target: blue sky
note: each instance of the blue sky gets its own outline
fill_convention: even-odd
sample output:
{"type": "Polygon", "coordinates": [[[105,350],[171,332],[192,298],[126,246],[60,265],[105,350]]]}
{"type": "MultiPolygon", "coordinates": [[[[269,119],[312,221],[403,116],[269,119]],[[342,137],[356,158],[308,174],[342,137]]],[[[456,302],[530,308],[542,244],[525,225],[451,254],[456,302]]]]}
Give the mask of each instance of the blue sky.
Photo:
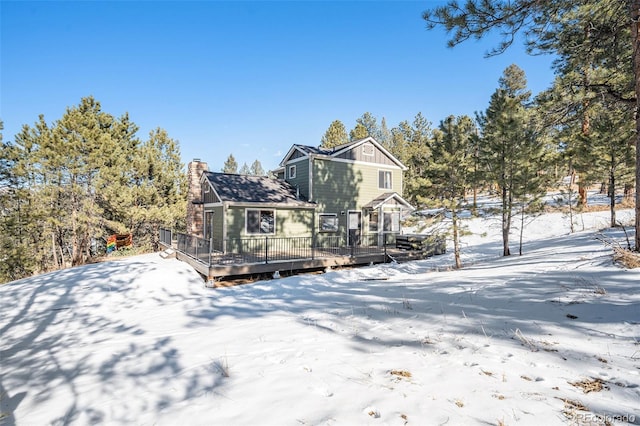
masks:
{"type": "Polygon", "coordinates": [[[161,1],[59,2],[1,1],[1,74],[0,117],[4,123],[3,140],[12,140],[23,124],[33,124],[42,113],[49,124],[63,116],[66,107],[79,104],[81,97],[92,95],[101,103],[103,110],[117,117],[127,112],[140,129],[137,136],[145,140],[152,129],[160,126],[179,142],[184,163],[198,157],[208,162],[211,170],[219,171],[229,154],[233,154],[241,165],[258,159],[266,169],[274,169],[293,143],[316,145],[333,120],[340,119],[350,131],[358,117],[368,111],[391,128],[421,112],[435,126],[448,115],[471,115],[485,109],[504,69],[513,62],[524,70],[533,94],[545,89],[553,82],[550,56],[527,57],[520,43],[498,57],[483,58],[498,39],[471,41],[452,49],[446,47],[447,34],[441,29],[427,31],[420,13],[443,3],[439,1],[286,1],[230,2],[208,1],[181,2],[161,1]]]}

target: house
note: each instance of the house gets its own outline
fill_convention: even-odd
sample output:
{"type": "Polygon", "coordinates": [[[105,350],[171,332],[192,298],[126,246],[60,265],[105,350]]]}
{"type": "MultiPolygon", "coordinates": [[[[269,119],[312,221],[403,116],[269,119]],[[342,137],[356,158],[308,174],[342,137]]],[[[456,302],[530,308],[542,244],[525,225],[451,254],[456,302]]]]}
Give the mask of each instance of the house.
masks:
{"type": "MultiPolygon", "coordinates": [[[[279,165],[275,178],[208,172],[205,163],[195,161],[189,164],[190,176],[200,172],[199,187],[191,190],[190,214],[187,220],[188,232],[212,239],[215,245],[232,239],[266,237],[312,237],[319,240],[329,238],[338,239],[346,246],[378,245],[401,232],[400,220],[403,213],[414,208],[401,196],[405,166],[374,139],[370,137],[329,149],[294,144],[279,165]]],[[[226,247],[216,245],[217,250],[226,251],[226,247]]]]}

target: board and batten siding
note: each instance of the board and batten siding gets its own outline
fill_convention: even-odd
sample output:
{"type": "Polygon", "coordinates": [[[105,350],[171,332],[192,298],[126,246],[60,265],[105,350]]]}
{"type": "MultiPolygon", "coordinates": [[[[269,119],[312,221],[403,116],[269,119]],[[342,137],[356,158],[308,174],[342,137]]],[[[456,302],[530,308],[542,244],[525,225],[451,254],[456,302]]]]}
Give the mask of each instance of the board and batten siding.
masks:
{"type": "Polygon", "coordinates": [[[373,163],[381,165],[397,167],[397,164],[383,152],[374,145],[369,143],[364,143],[353,148],[335,157],[336,158],[361,162],[373,163]],[[367,155],[366,152],[370,152],[368,148],[372,148],[372,155],[367,155]]]}
{"type": "Polygon", "coordinates": [[[215,203],[219,203],[220,199],[216,196],[215,192],[211,188],[208,182],[204,182],[202,186],[202,200],[204,204],[215,203]]]}

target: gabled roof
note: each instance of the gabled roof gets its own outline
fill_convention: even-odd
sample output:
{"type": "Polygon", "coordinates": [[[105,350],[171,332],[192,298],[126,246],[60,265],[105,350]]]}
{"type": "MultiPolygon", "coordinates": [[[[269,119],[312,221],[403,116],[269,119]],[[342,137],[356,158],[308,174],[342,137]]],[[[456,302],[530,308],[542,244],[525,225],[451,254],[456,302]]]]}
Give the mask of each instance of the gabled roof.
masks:
{"type": "Polygon", "coordinates": [[[388,193],[384,193],[380,195],[368,203],[363,206],[363,208],[367,208],[376,209],[392,200],[395,200],[395,202],[405,208],[411,210],[415,210],[415,208],[409,204],[410,203],[403,198],[397,193],[395,192],[388,193]]]}
{"type": "Polygon", "coordinates": [[[308,202],[300,195],[295,187],[285,181],[271,178],[266,176],[253,176],[234,174],[210,172],[205,171],[202,176],[215,192],[218,197],[222,202],[241,203],[257,203],[280,204],[295,207],[314,207],[315,205],[308,202]]]}
{"type": "Polygon", "coordinates": [[[294,156],[294,154],[299,153],[303,157],[307,157],[310,155],[330,155],[334,150],[320,148],[306,145],[294,144],[289,150],[282,160],[279,165],[282,166],[294,156]]]}
{"type": "Polygon", "coordinates": [[[355,148],[365,143],[371,143],[382,152],[394,163],[402,169],[405,170],[408,168],[404,165],[394,156],[372,137],[369,137],[352,141],[342,145],[340,145],[330,149],[326,149],[312,146],[295,144],[289,150],[280,164],[281,167],[292,158],[296,152],[300,153],[302,157],[307,157],[311,155],[321,155],[331,157],[336,157],[347,151],[355,148]]]}

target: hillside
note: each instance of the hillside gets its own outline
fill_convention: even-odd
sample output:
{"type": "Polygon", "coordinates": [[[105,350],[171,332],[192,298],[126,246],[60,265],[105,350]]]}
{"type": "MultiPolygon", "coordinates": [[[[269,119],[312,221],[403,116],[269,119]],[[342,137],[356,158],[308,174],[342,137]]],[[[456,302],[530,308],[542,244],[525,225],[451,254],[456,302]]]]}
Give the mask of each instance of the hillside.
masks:
{"type": "MultiPolygon", "coordinates": [[[[548,214],[527,225],[524,255],[502,258],[495,218],[469,219],[470,236],[464,237],[463,270],[451,270],[452,254],[420,261],[296,276],[235,287],[209,289],[187,264],[151,254],[60,271],[0,286],[1,424],[113,424],[330,425],[363,424],[379,425],[496,424],[545,425],[625,423],[640,424],[640,269],[628,270],[613,263],[611,249],[602,240],[624,242],[621,229],[596,231],[607,224],[607,212],[583,214],[579,219],[581,232],[569,235],[565,215],[548,214]]],[[[631,210],[617,213],[627,224],[632,216],[631,210]]]]}

